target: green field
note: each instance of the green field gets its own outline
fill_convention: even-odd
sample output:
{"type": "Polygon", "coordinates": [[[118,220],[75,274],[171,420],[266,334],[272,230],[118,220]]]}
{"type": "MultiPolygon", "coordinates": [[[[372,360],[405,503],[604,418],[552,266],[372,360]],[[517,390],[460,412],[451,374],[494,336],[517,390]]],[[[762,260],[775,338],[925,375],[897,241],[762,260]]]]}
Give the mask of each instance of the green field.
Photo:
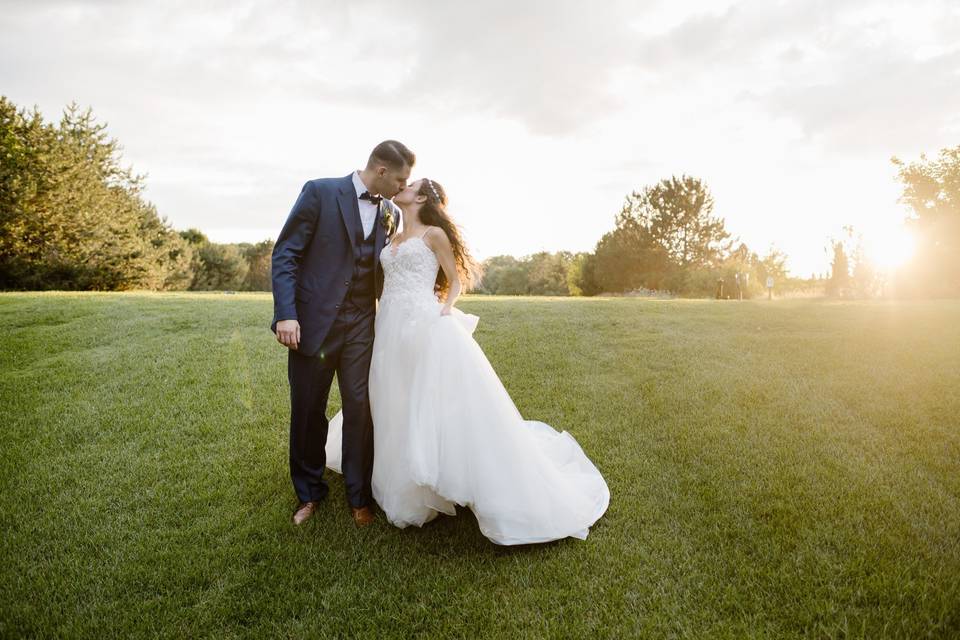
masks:
{"type": "MultiPolygon", "coordinates": [[[[383,518],[365,531],[353,527],[339,476],[317,517],[300,529],[288,523],[295,502],[287,467],[288,395],[285,352],[267,330],[273,306],[268,294],[0,294],[0,434],[2,541],[0,637],[242,637],[765,638],[772,637],[957,638],[960,630],[960,302],[708,301],[466,297],[459,308],[482,317],[475,335],[523,414],[572,433],[608,480],[612,504],[586,540],[517,548],[496,547],[481,536],[468,510],[417,529],[393,529],[383,518]]],[[[330,413],[340,406],[334,385],[330,413]]]]}

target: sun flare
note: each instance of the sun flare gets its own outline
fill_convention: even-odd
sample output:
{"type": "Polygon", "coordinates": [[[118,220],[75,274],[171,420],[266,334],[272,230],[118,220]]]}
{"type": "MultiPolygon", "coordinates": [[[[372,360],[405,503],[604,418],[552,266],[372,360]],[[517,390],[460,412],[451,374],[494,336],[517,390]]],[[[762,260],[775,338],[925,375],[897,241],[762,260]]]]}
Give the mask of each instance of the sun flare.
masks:
{"type": "Polygon", "coordinates": [[[909,261],[915,250],[915,241],[911,234],[902,226],[885,229],[877,229],[865,237],[865,242],[867,255],[873,265],[882,271],[895,271],[909,261]]]}

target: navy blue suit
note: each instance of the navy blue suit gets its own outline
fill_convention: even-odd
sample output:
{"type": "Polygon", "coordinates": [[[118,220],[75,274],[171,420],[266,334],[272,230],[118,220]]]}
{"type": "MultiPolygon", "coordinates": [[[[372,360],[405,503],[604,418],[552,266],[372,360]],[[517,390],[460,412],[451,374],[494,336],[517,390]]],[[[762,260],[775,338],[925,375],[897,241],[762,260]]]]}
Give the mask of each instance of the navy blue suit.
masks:
{"type": "Polygon", "coordinates": [[[381,201],[370,236],[364,237],[352,175],[341,178],[311,180],[304,186],[279,235],[272,256],[272,278],[274,305],[273,332],[279,320],[298,319],[302,334],[298,350],[288,350],[288,376],[291,392],[290,454],[291,478],[300,501],[321,500],[329,493],[323,475],[328,424],[326,409],[330,386],[336,372],[343,406],[343,449],[342,468],[349,503],[356,507],[372,505],[373,429],[367,386],[373,341],[376,302],[383,289],[383,274],[378,255],[389,238],[385,217],[393,217],[391,234],[400,223],[400,210],[388,200],[381,201]]]}

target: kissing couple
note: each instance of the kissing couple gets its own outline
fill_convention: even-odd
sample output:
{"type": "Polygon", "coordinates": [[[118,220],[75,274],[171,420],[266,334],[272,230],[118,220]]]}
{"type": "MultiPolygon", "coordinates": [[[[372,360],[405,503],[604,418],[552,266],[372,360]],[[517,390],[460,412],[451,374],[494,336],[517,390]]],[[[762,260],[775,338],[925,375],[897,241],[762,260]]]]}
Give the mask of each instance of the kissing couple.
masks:
{"type": "Polygon", "coordinates": [[[585,539],[589,529],[608,508],[608,484],[572,436],[539,421],[524,420],[472,334],[480,319],[453,306],[462,292],[478,280],[480,269],[447,211],[448,197],[441,184],[427,177],[409,181],[416,156],[402,143],[390,139],[375,146],[364,168],[342,177],[310,180],[303,187],[277,239],[272,257],[274,316],[271,329],[287,350],[291,408],[289,451],[290,474],[299,503],[291,519],[297,525],[309,519],[329,491],[324,475],[325,466],[342,473],[355,524],[362,527],[374,522],[376,504],[395,527],[422,526],[441,514],[456,515],[455,504],[472,509],[483,535],[499,545],[538,543],[570,537],[585,539]],[[328,421],[326,414],[329,391],[336,373],[343,409],[328,421]]]}

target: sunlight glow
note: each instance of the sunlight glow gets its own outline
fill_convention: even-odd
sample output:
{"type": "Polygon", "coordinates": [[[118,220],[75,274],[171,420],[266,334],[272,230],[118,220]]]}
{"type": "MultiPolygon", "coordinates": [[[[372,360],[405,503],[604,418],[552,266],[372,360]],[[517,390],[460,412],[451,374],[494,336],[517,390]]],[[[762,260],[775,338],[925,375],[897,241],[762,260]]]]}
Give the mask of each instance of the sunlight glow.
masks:
{"type": "Polygon", "coordinates": [[[902,226],[898,226],[885,229],[875,229],[865,235],[864,239],[867,256],[872,264],[881,271],[888,272],[895,271],[909,261],[915,252],[915,241],[911,234],[902,226]]]}

